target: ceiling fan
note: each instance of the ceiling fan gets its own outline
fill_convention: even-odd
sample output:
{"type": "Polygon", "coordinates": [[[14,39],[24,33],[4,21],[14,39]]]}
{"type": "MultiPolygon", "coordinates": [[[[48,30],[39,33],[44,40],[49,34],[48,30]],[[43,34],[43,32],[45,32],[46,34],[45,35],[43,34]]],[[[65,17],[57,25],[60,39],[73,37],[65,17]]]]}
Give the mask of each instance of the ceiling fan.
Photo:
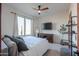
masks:
{"type": "Polygon", "coordinates": [[[32,8],[37,11],[40,16],[40,14],[41,12],[49,9],[48,7],[42,8],[41,9],[41,5],[38,5],[38,8],[32,8]]]}

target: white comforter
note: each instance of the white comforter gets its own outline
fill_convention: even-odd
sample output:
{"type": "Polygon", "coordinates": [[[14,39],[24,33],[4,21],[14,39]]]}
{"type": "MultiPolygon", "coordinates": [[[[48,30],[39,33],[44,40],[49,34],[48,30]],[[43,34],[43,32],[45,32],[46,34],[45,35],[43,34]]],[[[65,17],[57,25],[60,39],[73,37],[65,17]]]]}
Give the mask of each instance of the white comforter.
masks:
{"type": "Polygon", "coordinates": [[[28,51],[23,51],[19,54],[26,56],[42,56],[48,49],[48,41],[45,39],[32,36],[25,36],[27,37],[23,37],[23,38],[25,42],[25,43],[29,49],[28,51]]]}

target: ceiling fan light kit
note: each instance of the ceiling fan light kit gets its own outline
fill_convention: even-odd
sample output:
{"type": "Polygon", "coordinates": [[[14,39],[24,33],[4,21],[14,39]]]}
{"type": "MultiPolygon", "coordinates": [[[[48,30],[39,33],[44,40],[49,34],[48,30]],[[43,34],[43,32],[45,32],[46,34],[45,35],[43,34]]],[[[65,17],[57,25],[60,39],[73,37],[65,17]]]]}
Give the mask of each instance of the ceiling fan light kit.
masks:
{"type": "Polygon", "coordinates": [[[39,10],[37,11],[40,16],[41,11],[39,10]]]}
{"type": "Polygon", "coordinates": [[[47,8],[49,7],[41,8],[41,5],[38,5],[38,8],[32,8],[37,11],[40,16],[40,14],[41,12],[49,9],[47,8]]]}

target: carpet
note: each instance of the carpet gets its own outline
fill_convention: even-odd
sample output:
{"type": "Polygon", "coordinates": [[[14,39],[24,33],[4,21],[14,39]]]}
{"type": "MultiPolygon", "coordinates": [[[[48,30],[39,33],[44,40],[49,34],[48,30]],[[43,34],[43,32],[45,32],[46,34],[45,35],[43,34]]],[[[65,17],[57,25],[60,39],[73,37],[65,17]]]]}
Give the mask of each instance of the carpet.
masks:
{"type": "Polygon", "coordinates": [[[60,52],[57,52],[59,51],[49,49],[47,52],[47,53],[44,54],[44,56],[60,56],[60,52]]]}

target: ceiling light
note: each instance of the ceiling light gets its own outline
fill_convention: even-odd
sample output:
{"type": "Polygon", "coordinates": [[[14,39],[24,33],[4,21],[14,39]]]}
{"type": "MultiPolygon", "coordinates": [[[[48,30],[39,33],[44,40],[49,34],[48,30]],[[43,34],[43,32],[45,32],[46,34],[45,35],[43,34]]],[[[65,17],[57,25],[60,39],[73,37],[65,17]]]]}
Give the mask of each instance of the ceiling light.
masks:
{"type": "Polygon", "coordinates": [[[39,13],[41,13],[40,9],[38,12],[39,13]]]}
{"type": "Polygon", "coordinates": [[[41,11],[39,9],[38,13],[40,16],[41,11]]]}

